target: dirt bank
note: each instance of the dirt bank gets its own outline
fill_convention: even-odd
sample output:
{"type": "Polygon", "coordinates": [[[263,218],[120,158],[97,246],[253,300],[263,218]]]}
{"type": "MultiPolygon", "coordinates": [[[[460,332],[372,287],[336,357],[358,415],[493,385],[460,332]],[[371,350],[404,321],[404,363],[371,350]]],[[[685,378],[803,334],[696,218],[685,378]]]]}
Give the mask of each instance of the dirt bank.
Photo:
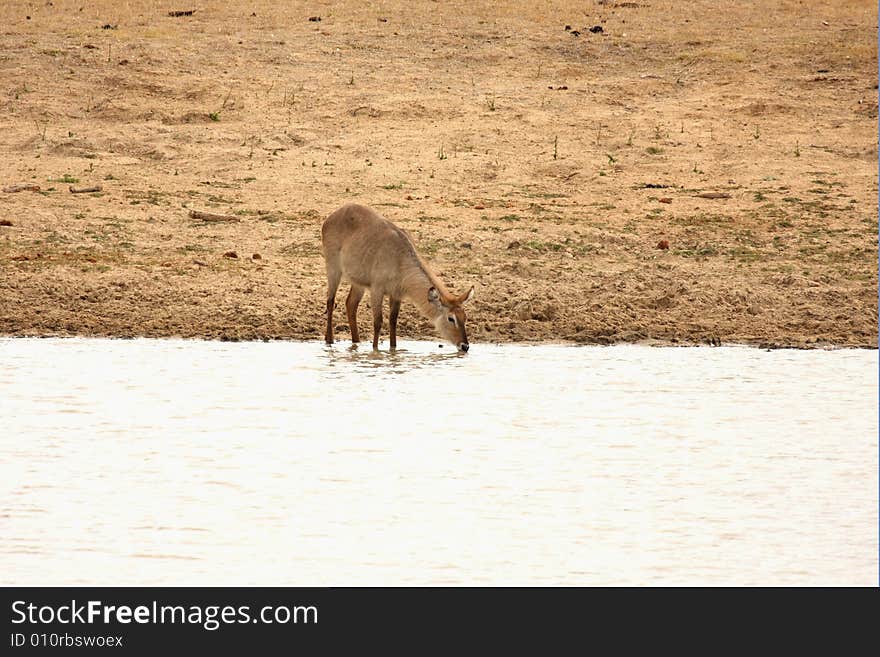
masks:
{"type": "MultiPolygon", "coordinates": [[[[325,281],[318,234],[323,217],[347,200],[369,204],[411,232],[425,256],[453,289],[478,288],[468,313],[471,342],[557,340],[597,343],[644,340],[795,345],[877,346],[877,8],[875,2],[596,2],[493,8],[491,3],[311,3],[233,2],[174,18],[168,12],[192,7],[166,2],[4,2],[0,10],[0,145],[0,187],[30,182],[40,191],[1,192],[0,235],[0,334],[320,339],[325,281]],[[189,217],[191,209],[234,215],[238,222],[207,223],[189,217]],[[71,194],[68,188],[95,185],[102,191],[71,194]]],[[[402,338],[431,336],[430,326],[405,306],[400,318],[402,338]]],[[[369,306],[361,305],[362,330],[369,336],[369,306]]],[[[337,311],[340,337],[348,336],[342,311],[337,311]]]]}

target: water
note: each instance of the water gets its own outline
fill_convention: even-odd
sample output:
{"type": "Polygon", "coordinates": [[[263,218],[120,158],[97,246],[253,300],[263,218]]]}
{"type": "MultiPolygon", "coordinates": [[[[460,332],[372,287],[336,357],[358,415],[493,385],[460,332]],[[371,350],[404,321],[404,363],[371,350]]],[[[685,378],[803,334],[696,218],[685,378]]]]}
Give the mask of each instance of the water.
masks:
{"type": "Polygon", "coordinates": [[[686,348],[475,345],[466,357],[430,343],[403,343],[397,354],[314,343],[226,343],[174,340],[0,339],[0,585],[66,585],[755,584],[877,585],[878,577],[878,351],[765,351],[738,347],[686,348]]]}

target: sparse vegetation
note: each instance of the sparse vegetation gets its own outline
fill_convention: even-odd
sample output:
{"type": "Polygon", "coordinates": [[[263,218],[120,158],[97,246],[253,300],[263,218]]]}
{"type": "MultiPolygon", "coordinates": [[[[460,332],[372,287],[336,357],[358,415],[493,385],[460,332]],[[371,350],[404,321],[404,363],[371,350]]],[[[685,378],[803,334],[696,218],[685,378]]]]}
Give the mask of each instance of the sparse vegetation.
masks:
{"type": "Polygon", "coordinates": [[[51,182],[70,184],[74,184],[79,182],[79,178],[77,178],[69,174],[65,174],[59,177],[47,179],[51,182]]]}
{"type": "Polygon", "coordinates": [[[344,202],[366,203],[406,228],[456,289],[476,281],[474,340],[564,339],[568,336],[676,335],[684,342],[709,326],[727,342],[764,339],[803,346],[808,340],[875,346],[877,332],[876,99],[865,82],[877,74],[873,16],[841,2],[823,13],[827,26],[797,2],[760,5],[768,20],[754,22],[755,2],[725,4],[725,41],[717,40],[717,2],[695,0],[686,7],[665,3],[603,3],[571,9],[594,22],[606,21],[604,34],[562,32],[545,6],[407,5],[399,21],[375,25],[371,11],[338,5],[319,23],[292,22],[249,19],[238,3],[215,3],[192,22],[119,23],[118,30],[62,22],[64,10],[38,2],[39,20],[29,22],[13,11],[4,27],[0,93],[7,147],[0,186],[31,183],[35,191],[0,192],[10,224],[0,228],[0,274],[6,284],[0,306],[0,333],[128,332],[210,337],[259,331],[279,337],[312,339],[322,311],[323,265],[319,238],[322,218],[344,202]],[[510,320],[511,298],[552,296],[559,311],[552,321],[510,320]],[[240,221],[208,225],[188,218],[191,209],[233,216],[240,221]],[[73,291],[91,287],[111,290],[113,301],[81,302],[73,291]],[[67,188],[102,185],[104,197],[70,193],[67,188]],[[666,309],[650,305],[669,292],[676,296],[666,309]],[[757,318],[744,311],[754,302],[762,309],[757,318]]]}

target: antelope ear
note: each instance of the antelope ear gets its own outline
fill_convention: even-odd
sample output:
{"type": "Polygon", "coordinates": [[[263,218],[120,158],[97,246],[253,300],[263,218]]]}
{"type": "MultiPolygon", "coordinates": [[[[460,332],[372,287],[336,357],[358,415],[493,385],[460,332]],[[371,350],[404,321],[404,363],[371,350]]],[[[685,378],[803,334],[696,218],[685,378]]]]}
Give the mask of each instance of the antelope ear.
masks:
{"type": "Polygon", "coordinates": [[[470,290],[464,295],[459,303],[463,304],[469,301],[473,298],[474,294],[474,286],[471,286],[470,290]]]}
{"type": "Polygon", "coordinates": [[[429,288],[427,295],[428,301],[433,304],[440,305],[440,298],[438,290],[433,286],[429,288]]]}

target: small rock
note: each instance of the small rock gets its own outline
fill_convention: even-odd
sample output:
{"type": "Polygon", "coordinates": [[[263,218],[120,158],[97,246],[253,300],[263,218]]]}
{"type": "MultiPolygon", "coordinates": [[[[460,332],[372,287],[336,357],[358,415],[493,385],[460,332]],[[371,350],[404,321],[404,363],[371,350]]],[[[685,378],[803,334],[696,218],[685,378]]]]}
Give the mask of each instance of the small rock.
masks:
{"type": "Polygon", "coordinates": [[[576,30],[572,30],[570,33],[571,35],[576,37],[579,36],[580,36],[580,32],[576,30]]]}
{"type": "Polygon", "coordinates": [[[565,25],[564,30],[567,31],[571,31],[571,29],[572,29],[570,25],[565,25]]]}
{"type": "Polygon", "coordinates": [[[534,312],[531,304],[527,301],[522,301],[515,307],[514,312],[515,317],[520,320],[523,321],[533,318],[534,312]]]}
{"type": "Polygon", "coordinates": [[[475,210],[476,209],[481,210],[481,209],[485,209],[485,205],[480,204],[473,206],[475,210]]]}
{"type": "Polygon", "coordinates": [[[592,33],[602,33],[604,32],[603,28],[599,25],[596,25],[588,29],[592,33]]]}
{"type": "Polygon", "coordinates": [[[260,254],[259,253],[255,253],[252,255],[252,259],[255,260],[261,260],[262,258],[260,254]]]}
{"type": "Polygon", "coordinates": [[[519,248],[521,245],[520,241],[515,240],[508,244],[507,249],[510,250],[519,248]]]}
{"type": "Polygon", "coordinates": [[[663,239],[659,241],[656,247],[658,249],[664,250],[668,250],[670,247],[668,240],[663,239]]]}
{"type": "Polygon", "coordinates": [[[239,258],[238,257],[237,253],[234,251],[228,251],[223,254],[223,257],[235,259],[239,258]]]}
{"type": "Polygon", "coordinates": [[[312,16],[308,18],[308,21],[313,22],[319,22],[322,20],[320,16],[312,16]]]}
{"type": "Polygon", "coordinates": [[[672,198],[668,197],[663,197],[658,199],[660,203],[671,204],[672,202],[672,198]]]}
{"type": "MultiPolygon", "coordinates": [[[[472,248],[472,244],[468,242],[465,242],[461,244],[462,249],[463,248],[470,249],[472,248]]],[[[3,225],[1,222],[0,225],[3,225]]]]}
{"type": "Polygon", "coordinates": [[[9,226],[9,227],[13,226],[13,224],[10,220],[4,219],[0,219],[0,226],[9,226]]]}

